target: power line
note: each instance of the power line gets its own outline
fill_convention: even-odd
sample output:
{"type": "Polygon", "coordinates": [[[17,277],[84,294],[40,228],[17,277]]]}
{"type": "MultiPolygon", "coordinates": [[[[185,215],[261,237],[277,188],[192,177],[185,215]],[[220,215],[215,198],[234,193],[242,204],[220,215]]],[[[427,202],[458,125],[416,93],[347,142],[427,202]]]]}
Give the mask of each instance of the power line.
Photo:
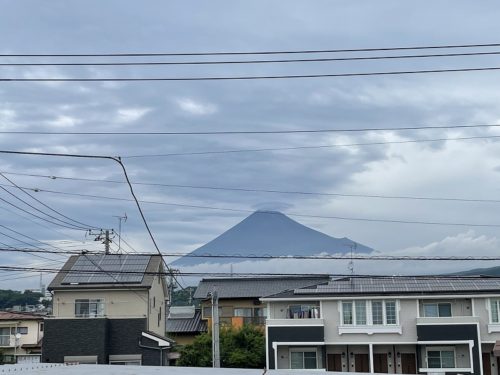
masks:
{"type": "MultiPolygon", "coordinates": [[[[5,199],[0,197],[0,201],[2,201],[7,204],[19,210],[39,219],[50,223],[58,226],[74,230],[82,230],[83,228],[76,227],[72,225],[71,226],[59,223],[60,222],[50,220],[42,216],[40,216],[17,205],[5,199]]],[[[21,199],[14,195],[14,197],[15,197],[20,200],[24,203],[31,207],[34,207],[29,204],[25,202],[21,199]]],[[[3,187],[0,187],[0,189],[1,189],[11,194],[8,190],[3,187]]]]}
{"type": "Polygon", "coordinates": [[[14,155],[37,156],[66,157],[70,158],[91,159],[111,160],[119,164],[126,180],[131,194],[144,224],[146,228],[150,238],[155,248],[161,257],[164,264],[167,270],[171,271],[164,259],[154,237],[143,212],[139,201],[136,196],[125,166],[119,157],[106,156],[102,155],[87,155],[81,154],[59,153],[35,152],[20,151],[4,150],[0,150],[0,154],[14,155]]]}
{"type": "Polygon", "coordinates": [[[35,220],[25,216],[19,213],[2,206],[0,206],[0,209],[4,210],[12,214],[20,217],[30,222],[49,230],[59,234],[59,235],[63,235],[73,239],[75,241],[81,241],[75,237],[72,236],[62,232],[57,229],[50,227],[39,222],[35,220]]]}
{"type": "Polygon", "coordinates": [[[140,158],[165,157],[182,156],[210,155],[255,152],[269,152],[282,151],[305,150],[312,149],[352,147],[397,144],[404,144],[449,141],[456,141],[482,139],[495,139],[500,138],[500,136],[490,136],[479,136],[463,137],[445,138],[423,139],[419,139],[399,141],[389,141],[367,142],[359,143],[337,144],[332,144],[312,146],[299,146],[281,147],[267,148],[245,149],[219,150],[209,151],[187,152],[156,154],[152,154],[132,155],[122,156],[123,159],[140,158]]]}
{"type": "Polygon", "coordinates": [[[142,53],[138,52],[114,53],[89,53],[85,54],[81,53],[77,54],[60,53],[54,54],[43,53],[36,54],[4,53],[0,54],[0,57],[141,57],[164,56],[208,56],[231,55],[263,55],[286,54],[311,54],[334,53],[361,52],[390,51],[437,49],[452,49],[473,48],[500,47],[500,43],[478,43],[474,44],[459,44],[455,45],[451,44],[423,46],[401,46],[391,47],[336,49],[314,49],[292,50],[278,50],[256,51],[234,51],[190,52],[164,52],[142,53]]]}
{"type": "Polygon", "coordinates": [[[473,72],[496,71],[500,70],[500,67],[479,67],[475,68],[432,69],[414,70],[388,71],[362,72],[342,73],[320,74],[302,74],[296,75],[292,74],[280,75],[226,76],[209,76],[187,77],[139,77],[137,78],[128,77],[87,78],[4,78],[0,78],[0,82],[144,82],[177,81],[229,81],[238,80],[242,81],[257,80],[290,79],[334,78],[343,77],[391,76],[398,75],[430,74],[439,73],[473,72]]]}
{"type": "MultiPolygon", "coordinates": [[[[178,275],[187,276],[196,276],[207,277],[211,276],[218,277],[276,277],[280,276],[287,277],[292,277],[296,276],[303,277],[326,276],[324,273],[282,273],[260,272],[232,272],[179,272],[178,275]]],[[[486,278],[495,280],[500,279],[500,276],[479,276],[445,275],[441,276],[429,275],[399,275],[395,276],[362,274],[358,275],[346,274],[331,274],[327,276],[341,278],[341,277],[360,278],[358,279],[367,278],[396,279],[395,278],[403,279],[411,277],[424,280],[429,279],[457,279],[461,280],[466,279],[482,279],[486,278]]],[[[58,269],[34,267],[9,266],[0,266],[0,270],[5,271],[19,272],[20,271],[34,272],[57,273],[61,271],[58,269]]],[[[171,274],[165,272],[133,271],[105,271],[105,273],[116,275],[128,274],[137,275],[156,275],[167,276],[171,274]]],[[[89,274],[104,273],[99,270],[69,270],[63,272],[66,274],[76,273],[81,274],[89,274]]]]}
{"type": "MultiPolygon", "coordinates": [[[[90,131],[81,132],[73,131],[23,131],[1,130],[0,134],[25,135],[75,135],[82,136],[86,135],[91,136],[101,135],[134,136],[142,135],[147,136],[156,136],[160,135],[171,136],[214,135],[249,135],[304,134],[327,133],[350,133],[373,132],[400,131],[429,130],[460,129],[491,128],[495,128],[500,127],[500,124],[464,124],[462,125],[442,125],[420,126],[389,127],[359,128],[346,128],[336,129],[332,128],[324,129],[297,129],[275,130],[251,130],[207,131],[195,131],[191,132],[179,131],[138,131],[134,132],[90,131]]],[[[367,143],[360,143],[341,145],[302,146],[299,148],[320,147],[340,147],[396,143],[407,143],[437,141],[454,140],[478,139],[483,137],[490,138],[498,138],[500,136],[490,136],[467,137],[427,139],[417,140],[395,141],[386,141],[367,143]]],[[[94,157],[91,155],[79,155],[71,154],[71,157],[81,157],[79,158],[94,157]]],[[[39,153],[46,156],[56,156],[61,154],[47,153],[39,153]]],[[[183,153],[181,154],[165,154],[168,155],[185,155],[194,153],[183,153]]],[[[99,158],[113,158],[106,156],[99,156],[99,158]]],[[[17,151],[8,151],[14,155],[17,151]]],[[[283,150],[287,150],[291,148],[283,148],[283,150]]],[[[230,150],[225,152],[235,152],[230,150]]]]}
{"type": "Polygon", "coordinates": [[[0,176],[9,182],[15,187],[46,208],[69,221],[62,220],[52,215],[48,214],[41,210],[29,204],[23,200],[17,197],[16,195],[9,192],[5,189],[2,189],[36,210],[37,211],[45,215],[54,219],[62,222],[69,225],[73,225],[80,229],[90,229],[97,228],[73,219],[54,209],[38,199],[19,186],[13,181],[4,175],[0,171],[0,176]],[[71,224],[71,222],[75,223],[77,224],[71,224]]]}
{"type": "MultiPolygon", "coordinates": [[[[297,217],[340,220],[350,221],[373,222],[400,224],[431,225],[442,226],[453,226],[476,227],[500,227],[500,224],[473,223],[451,222],[406,220],[394,219],[379,219],[356,217],[333,216],[323,215],[302,214],[298,213],[287,213],[288,216],[297,217]]],[[[251,213],[255,212],[254,210],[235,208],[229,208],[203,205],[185,204],[180,203],[139,200],[140,203],[148,204],[163,205],[177,207],[197,209],[216,210],[230,212],[251,213]]],[[[51,190],[37,189],[40,192],[73,196],[101,199],[120,201],[134,201],[130,199],[89,194],[62,192],[51,190]]],[[[268,211],[259,211],[268,214],[277,214],[276,212],[268,211]]]]}
{"type": "MultiPolygon", "coordinates": [[[[247,259],[270,260],[274,259],[281,260],[352,260],[350,259],[365,261],[500,261],[500,256],[429,256],[407,255],[366,255],[356,254],[352,255],[348,254],[296,255],[275,255],[265,254],[261,255],[251,254],[244,255],[235,253],[227,254],[222,254],[204,253],[200,254],[184,253],[170,253],[166,254],[162,253],[162,256],[169,257],[203,258],[216,259],[247,259]]],[[[9,247],[5,248],[0,248],[1,252],[41,253],[48,254],[59,254],[61,253],[53,250],[43,249],[39,250],[26,248],[18,248],[9,247]]],[[[101,255],[101,252],[84,251],[83,255],[101,255]]],[[[82,251],[69,251],[68,254],[78,255],[82,255],[82,251]]],[[[133,255],[151,256],[153,254],[147,253],[138,253],[133,255]]],[[[326,252],[327,249],[318,249],[318,254],[326,252]]],[[[105,272],[111,272],[115,273],[115,271],[102,271],[105,272]]],[[[151,273],[156,274],[156,272],[151,273]]]]}
{"type": "Polygon", "coordinates": [[[394,55],[372,56],[343,57],[327,58],[312,58],[268,60],[270,59],[260,60],[236,60],[202,61],[148,61],[92,62],[30,62],[26,63],[20,62],[16,62],[0,63],[0,66],[18,67],[29,66],[165,66],[188,65],[230,65],[253,64],[291,63],[329,62],[352,61],[392,60],[407,59],[435,58],[452,57],[461,57],[482,56],[499,55],[500,51],[490,51],[486,52],[474,52],[454,53],[432,54],[408,55],[394,55]]]}
{"type": "MultiPolygon", "coordinates": [[[[441,201],[476,203],[500,203],[500,199],[459,198],[453,197],[439,197],[417,196],[404,195],[400,196],[394,195],[366,194],[356,194],[329,192],[299,191],[292,191],[273,189],[246,188],[234,187],[212,186],[176,184],[171,184],[144,182],[134,182],[133,185],[161,187],[186,189],[194,189],[224,191],[249,192],[295,195],[347,197],[362,198],[392,199],[403,200],[418,200],[441,201]]],[[[90,182],[108,183],[117,184],[127,184],[123,181],[99,179],[58,176],[11,172],[0,172],[0,173],[32,177],[47,178],[53,180],[85,181],[90,182]]],[[[65,194],[65,192],[29,187],[23,187],[23,189],[30,190],[37,192],[45,192],[57,194],[65,194]]]]}

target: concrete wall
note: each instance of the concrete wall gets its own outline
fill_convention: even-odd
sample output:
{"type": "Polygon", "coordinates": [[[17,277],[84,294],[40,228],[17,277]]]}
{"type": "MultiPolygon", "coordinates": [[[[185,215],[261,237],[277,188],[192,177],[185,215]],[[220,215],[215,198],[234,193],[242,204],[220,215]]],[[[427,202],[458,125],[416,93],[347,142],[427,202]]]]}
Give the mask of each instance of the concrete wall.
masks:
{"type": "Polygon", "coordinates": [[[417,342],[416,325],[416,318],[417,310],[416,300],[399,300],[397,305],[399,310],[399,322],[402,329],[402,334],[394,333],[378,333],[370,335],[365,333],[359,333],[339,334],[338,326],[341,326],[341,301],[322,301],[322,316],[325,322],[325,343],[344,342],[358,342],[362,343],[375,342],[417,342]]]}
{"type": "Polygon", "coordinates": [[[53,315],[58,318],[75,318],[75,300],[80,299],[104,299],[104,313],[106,317],[115,318],[142,318],[148,316],[148,291],[143,289],[134,291],[128,290],[94,290],[84,291],[80,290],[66,291],[55,291],[53,299],[53,315]]]}
{"type": "Polygon", "coordinates": [[[149,330],[163,336],[165,335],[165,298],[164,287],[163,283],[164,281],[163,277],[156,276],[153,280],[151,288],[149,291],[149,307],[148,330],[149,330]]]}

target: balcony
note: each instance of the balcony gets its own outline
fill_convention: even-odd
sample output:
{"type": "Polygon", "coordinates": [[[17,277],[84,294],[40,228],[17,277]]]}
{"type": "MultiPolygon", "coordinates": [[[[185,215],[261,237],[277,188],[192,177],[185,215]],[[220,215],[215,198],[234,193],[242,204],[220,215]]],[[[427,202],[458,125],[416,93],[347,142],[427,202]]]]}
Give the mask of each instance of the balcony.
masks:
{"type": "Polygon", "coordinates": [[[307,319],[267,319],[266,321],[266,325],[269,326],[320,326],[324,327],[324,319],[320,318],[309,318],[307,319]]]}
{"type": "Polygon", "coordinates": [[[434,325],[439,324],[437,325],[458,324],[475,324],[479,322],[479,318],[472,316],[453,316],[451,317],[424,317],[416,318],[416,324],[419,325],[430,325],[428,324],[434,325]]]}

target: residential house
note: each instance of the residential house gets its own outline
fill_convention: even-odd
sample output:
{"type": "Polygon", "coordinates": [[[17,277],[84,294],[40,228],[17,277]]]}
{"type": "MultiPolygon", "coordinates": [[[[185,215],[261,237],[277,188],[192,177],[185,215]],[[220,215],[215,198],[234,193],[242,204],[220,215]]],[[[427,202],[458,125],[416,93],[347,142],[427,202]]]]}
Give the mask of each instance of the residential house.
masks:
{"type": "Polygon", "coordinates": [[[212,306],[210,296],[212,292],[216,291],[218,296],[220,326],[239,328],[246,324],[252,324],[264,328],[267,314],[267,306],[261,303],[260,298],[272,294],[278,293],[283,291],[315,285],[328,282],[330,276],[326,275],[313,276],[315,277],[303,276],[284,277],[214,278],[205,278],[200,281],[197,289],[194,295],[194,299],[202,299],[201,307],[202,315],[202,319],[207,321],[209,327],[211,327],[211,320],[212,306]]]}
{"type": "Polygon", "coordinates": [[[500,335],[500,279],[469,277],[372,277],[364,278],[348,277],[333,280],[328,283],[310,288],[300,288],[260,299],[268,306],[267,333],[267,365],[269,369],[308,368],[347,372],[347,371],[408,374],[423,373],[432,374],[447,373],[452,374],[499,375],[500,335]]]}
{"type": "Polygon", "coordinates": [[[201,310],[196,308],[193,306],[172,306],[169,310],[169,314],[166,323],[166,333],[170,339],[175,340],[176,344],[181,345],[191,344],[194,340],[195,337],[202,333],[207,332],[207,321],[201,319],[201,310]]]}
{"type": "Polygon", "coordinates": [[[41,345],[44,329],[44,320],[43,316],[24,313],[0,311],[0,363],[36,363],[40,362],[41,352],[41,345]]]}
{"type": "Polygon", "coordinates": [[[168,363],[167,354],[173,342],[165,337],[165,314],[167,291],[162,260],[160,256],[154,255],[103,254],[71,256],[48,287],[53,294],[53,316],[46,320],[42,356],[43,362],[148,365],[162,366],[168,363]]]}

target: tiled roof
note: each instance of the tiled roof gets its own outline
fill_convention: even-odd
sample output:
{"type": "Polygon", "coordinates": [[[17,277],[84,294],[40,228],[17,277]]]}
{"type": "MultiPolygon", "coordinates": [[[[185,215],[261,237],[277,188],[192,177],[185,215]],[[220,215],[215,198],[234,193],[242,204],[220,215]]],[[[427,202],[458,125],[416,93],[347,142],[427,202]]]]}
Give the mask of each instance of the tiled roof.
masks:
{"type": "Polygon", "coordinates": [[[132,287],[145,288],[149,288],[153,281],[155,275],[153,273],[162,270],[162,261],[160,255],[136,255],[132,256],[115,254],[107,255],[79,255],[71,256],[58,273],[48,287],[48,290],[81,289],[94,289],[105,288],[128,289],[132,287]],[[123,261],[123,267],[114,271],[109,270],[102,266],[100,260],[106,260],[107,264],[114,259],[119,259],[123,261]],[[123,268],[124,271],[137,272],[147,272],[140,277],[132,278],[128,281],[118,277],[123,268]],[[133,261],[139,257],[145,258],[147,266],[144,267],[144,261],[138,262],[133,261]],[[81,279],[73,279],[74,275],[81,275],[81,279]],[[87,273],[95,271],[96,277],[91,277],[92,273],[87,273]],[[85,272],[81,271],[84,266],[85,272]],[[81,261],[85,261],[83,265],[81,261]]]}
{"type": "Polygon", "coordinates": [[[318,285],[313,288],[297,288],[291,293],[279,293],[271,297],[284,298],[296,297],[310,295],[324,295],[328,296],[347,295],[361,295],[414,294],[442,294],[487,293],[489,292],[500,293],[500,278],[476,277],[442,277],[438,276],[420,277],[397,277],[350,277],[332,280],[326,284],[318,285]]]}
{"type": "Polygon", "coordinates": [[[208,298],[210,292],[217,290],[219,298],[258,298],[288,290],[300,288],[325,283],[329,281],[329,275],[322,275],[313,277],[302,277],[298,276],[290,277],[269,277],[247,278],[213,278],[201,280],[195,293],[193,298],[203,299],[208,298]]]}
{"type": "Polygon", "coordinates": [[[207,322],[201,319],[201,311],[197,309],[193,317],[189,318],[168,318],[166,322],[166,332],[170,334],[171,333],[198,333],[207,331],[207,322]]]}
{"type": "Polygon", "coordinates": [[[14,312],[0,311],[0,320],[4,321],[17,320],[43,320],[44,318],[43,316],[39,315],[24,313],[18,312],[14,312]]]}

